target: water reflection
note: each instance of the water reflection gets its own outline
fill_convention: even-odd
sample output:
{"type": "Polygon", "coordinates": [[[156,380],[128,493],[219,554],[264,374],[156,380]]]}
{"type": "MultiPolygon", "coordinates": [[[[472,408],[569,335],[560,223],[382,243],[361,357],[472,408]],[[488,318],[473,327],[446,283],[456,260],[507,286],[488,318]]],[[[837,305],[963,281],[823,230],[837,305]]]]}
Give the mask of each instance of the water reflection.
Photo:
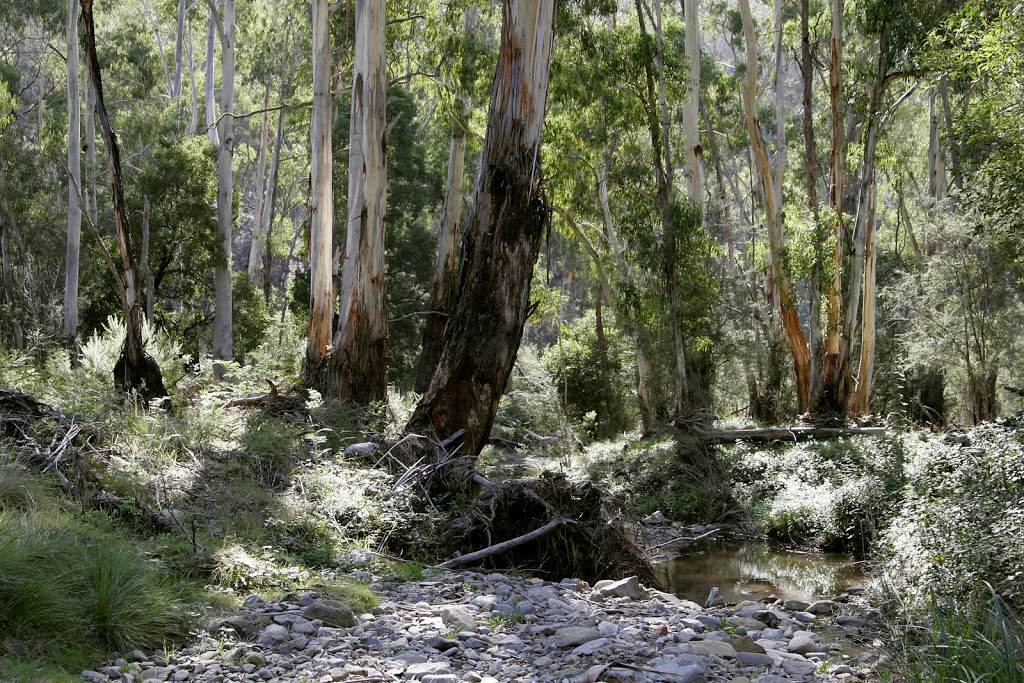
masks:
{"type": "Polygon", "coordinates": [[[848,556],[834,553],[802,553],[780,550],[761,543],[748,543],[737,546],[719,543],[708,545],[704,551],[671,560],[659,566],[670,592],[703,605],[712,586],[718,586],[727,602],[736,603],[745,600],[756,600],[771,594],[783,599],[796,599],[810,602],[817,599],[830,597],[848,587],[862,582],[864,577],[859,565],[848,556]]]}

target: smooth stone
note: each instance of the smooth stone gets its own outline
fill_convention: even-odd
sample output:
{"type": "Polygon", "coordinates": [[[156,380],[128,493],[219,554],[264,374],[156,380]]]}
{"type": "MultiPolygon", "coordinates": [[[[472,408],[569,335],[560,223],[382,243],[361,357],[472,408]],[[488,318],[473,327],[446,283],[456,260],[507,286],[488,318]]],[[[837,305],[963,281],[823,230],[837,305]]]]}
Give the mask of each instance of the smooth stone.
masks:
{"type": "Polygon", "coordinates": [[[575,648],[571,653],[578,656],[589,656],[594,654],[609,644],[609,640],[606,638],[600,638],[583,644],[575,648]]]}
{"type": "Polygon", "coordinates": [[[359,622],[348,604],[332,600],[320,599],[302,609],[302,615],[310,620],[320,619],[326,625],[332,627],[349,628],[357,626],[359,622]]]}
{"type": "Polygon", "coordinates": [[[766,650],[761,646],[754,642],[751,638],[744,636],[734,636],[727,639],[727,643],[732,646],[737,653],[742,652],[746,652],[763,654],[766,650]]]}
{"type": "Polygon", "coordinates": [[[812,614],[821,616],[830,615],[838,611],[838,606],[834,601],[828,600],[820,600],[809,605],[806,611],[812,614]]]}
{"type": "Polygon", "coordinates": [[[423,663],[410,664],[405,670],[404,675],[406,679],[420,680],[429,675],[448,675],[452,673],[450,666],[444,662],[427,662],[423,663]]]}
{"type": "Polygon", "coordinates": [[[745,667],[771,667],[774,663],[774,659],[770,656],[764,653],[748,652],[738,651],[736,659],[745,667]]]}
{"type": "Polygon", "coordinates": [[[259,643],[266,646],[272,646],[286,641],[290,636],[287,628],[278,624],[270,624],[262,630],[258,638],[259,643]]]}
{"type": "Polygon", "coordinates": [[[621,597],[633,600],[647,599],[646,591],[641,588],[638,577],[634,575],[617,581],[613,581],[607,584],[603,581],[595,585],[595,589],[606,597],[621,597]]]}
{"type": "Polygon", "coordinates": [[[815,615],[805,611],[801,611],[793,613],[793,618],[799,622],[807,624],[812,623],[818,618],[815,615]]]}
{"type": "Polygon", "coordinates": [[[694,617],[695,619],[700,622],[709,630],[716,631],[722,628],[722,621],[720,618],[705,614],[699,614],[694,617]]]}
{"type": "Polygon", "coordinates": [[[803,655],[818,651],[818,644],[809,636],[803,634],[795,635],[786,648],[787,652],[803,655]]]}
{"type": "Polygon", "coordinates": [[[166,681],[172,671],[167,667],[152,667],[154,668],[147,669],[142,672],[142,680],[145,681],[153,680],[158,681],[166,681]]]}
{"type": "Polygon", "coordinates": [[[557,629],[552,639],[555,646],[559,648],[564,648],[577,646],[595,640],[602,638],[601,632],[594,628],[580,627],[571,627],[557,629]]]}
{"type": "Polygon", "coordinates": [[[782,664],[782,668],[787,674],[798,676],[802,676],[814,673],[817,668],[817,663],[809,660],[785,660],[782,664]]]}
{"type": "Polygon", "coordinates": [[[453,674],[428,674],[421,679],[423,683],[458,683],[456,676],[453,674]]]}
{"type": "Polygon", "coordinates": [[[867,622],[857,617],[850,615],[841,615],[836,618],[836,623],[842,626],[852,628],[867,626],[867,622]]]}
{"type": "Polygon", "coordinates": [[[783,608],[789,611],[795,612],[806,611],[811,603],[794,599],[784,600],[783,608]]]}
{"type": "Polygon", "coordinates": [[[691,659],[683,658],[673,658],[661,657],[648,662],[645,668],[654,669],[660,674],[669,676],[674,683],[695,683],[703,680],[706,667],[703,663],[698,663],[691,659]]]}
{"type": "Polygon", "coordinates": [[[476,627],[475,617],[464,607],[454,606],[446,607],[441,610],[441,619],[445,626],[465,631],[473,631],[476,627]]]}
{"type": "Polygon", "coordinates": [[[713,640],[706,640],[702,641],[692,641],[688,643],[689,651],[693,654],[704,656],[715,655],[729,659],[735,659],[737,655],[736,650],[729,644],[725,642],[713,640]]]}
{"type": "Polygon", "coordinates": [[[93,683],[106,683],[108,680],[108,676],[93,670],[85,670],[80,673],[81,677],[93,683]]]}
{"type": "Polygon", "coordinates": [[[554,662],[553,658],[546,656],[542,656],[533,661],[533,666],[540,668],[547,668],[551,666],[554,662]]]}
{"type": "Polygon", "coordinates": [[[642,520],[645,524],[656,525],[664,524],[667,520],[664,514],[660,511],[656,511],[642,520]]]}

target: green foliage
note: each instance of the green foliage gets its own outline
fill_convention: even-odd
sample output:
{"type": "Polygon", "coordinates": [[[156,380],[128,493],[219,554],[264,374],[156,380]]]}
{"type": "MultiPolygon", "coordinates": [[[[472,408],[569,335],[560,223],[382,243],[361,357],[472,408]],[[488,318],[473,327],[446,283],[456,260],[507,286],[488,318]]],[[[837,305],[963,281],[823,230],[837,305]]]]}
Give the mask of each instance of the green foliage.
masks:
{"type": "Polygon", "coordinates": [[[627,425],[626,416],[627,382],[623,374],[625,355],[624,343],[615,330],[605,327],[605,333],[608,379],[612,393],[609,397],[611,405],[606,407],[605,390],[601,380],[601,365],[595,315],[589,312],[574,323],[563,328],[559,343],[551,347],[544,357],[544,363],[565,403],[564,409],[577,424],[584,425],[588,422],[598,422],[587,426],[593,433],[607,436],[620,432],[627,425]]]}
{"type": "Polygon", "coordinates": [[[6,615],[0,626],[7,652],[18,656],[46,654],[49,659],[70,667],[83,667],[107,648],[125,650],[135,647],[155,647],[182,634],[183,614],[179,600],[166,588],[159,569],[129,543],[110,534],[81,524],[64,513],[17,512],[0,512],[0,609],[6,615]]]}
{"type": "Polygon", "coordinates": [[[233,278],[232,311],[234,346],[234,353],[238,362],[243,362],[245,357],[262,345],[268,337],[268,329],[271,323],[269,311],[262,292],[256,288],[246,273],[236,273],[233,278]]]}
{"type": "Polygon", "coordinates": [[[965,604],[987,597],[980,589],[986,581],[1015,606],[1024,604],[1021,578],[1024,574],[1024,513],[1020,505],[1020,488],[1024,478],[1024,437],[1019,429],[987,424],[970,432],[970,447],[923,435],[908,441],[907,485],[898,511],[876,546],[885,582],[909,610],[923,610],[931,596],[950,603],[965,604]]]}
{"type": "Polygon", "coordinates": [[[897,649],[891,669],[900,679],[914,683],[959,683],[965,681],[985,681],[993,683],[1014,683],[1024,678],[1024,626],[1018,613],[1004,602],[993,592],[983,604],[975,606],[950,603],[933,599],[929,604],[925,628],[911,628],[906,632],[896,634],[897,649]]]}
{"type": "Polygon", "coordinates": [[[735,495],[762,532],[775,539],[794,545],[823,547],[865,555],[877,534],[893,513],[894,497],[903,485],[903,446],[898,439],[883,437],[863,437],[840,440],[802,443],[797,445],[765,447],[738,443],[728,455],[735,479],[735,495]]]}
{"type": "Polygon", "coordinates": [[[563,411],[558,389],[544,363],[532,347],[524,345],[519,348],[517,360],[504,395],[501,400],[493,429],[493,435],[521,443],[529,442],[533,439],[528,432],[545,437],[557,437],[556,448],[564,452],[571,447],[573,440],[572,426],[563,411]]]}

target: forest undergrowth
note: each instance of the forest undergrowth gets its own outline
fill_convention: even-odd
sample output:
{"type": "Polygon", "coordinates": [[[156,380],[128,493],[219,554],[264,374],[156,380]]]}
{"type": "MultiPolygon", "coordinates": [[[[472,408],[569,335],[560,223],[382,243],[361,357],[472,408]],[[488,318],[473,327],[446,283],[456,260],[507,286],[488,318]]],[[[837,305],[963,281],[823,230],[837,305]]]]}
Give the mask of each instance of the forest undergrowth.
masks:
{"type": "MultiPolygon", "coordinates": [[[[368,558],[376,572],[416,580],[420,566],[445,559],[445,505],[459,506],[469,501],[429,501],[369,459],[342,455],[349,445],[394,437],[414,402],[397,394],[369,415],[310,395],[279,409],[225,406],[232,398],[263,393],[270,375],[284,391],[296,374],[302,347],[296,342],[252,365],[234,368],[232,384],[216,384],[206,372],[185,366],[173,345],[152,344],[168,370],[172,410],[138,408],[113,394],[109,371],[121,342],[115,325],[83,347],[82,366],[74,368],[60,351],[43,361],[13,354],[0,359],[0,387],[22,390],[71,420],[61,426],[45,418],[32,425],[31,439],[13,438],[10,415],[0,417],[0,613],[0,673],[21,680],[59,680],[117,649],[170,647],[250,593],[270,594],[312,585],[328,587],[356,605],[372,606],[373,594],[357,580],[368,558]],[[68,423],[79,429],[66,450],[118,504],[99,508],[83,505],[83,493],[67,462],[40,473],[39,453],[54,451],[68,433],[68,423]]],[[[479,465],[496,481],[549,471],[599,484],[622,499],[637,518],[659,509],[671,519],[690,522],[743,521],[781,545],[838,549],[871,561],[876,601],[886,615],[893,680],[968,681],[971,670],[995,681],[1020,680],[1024,557],[1024,432],[1014,420],[947,435],[904,430],[887,435],[764,447],[746,443],[723,449],[693,448],[669,433],[641,440],[637,434],[584,445],[571,420],[558,414],[558,394],[531,376],[528,355],[498,417],[499,446],[486,450],[479,465]],[[559,440],[537,441],[546,434],[559,434],[559,440]]]]}

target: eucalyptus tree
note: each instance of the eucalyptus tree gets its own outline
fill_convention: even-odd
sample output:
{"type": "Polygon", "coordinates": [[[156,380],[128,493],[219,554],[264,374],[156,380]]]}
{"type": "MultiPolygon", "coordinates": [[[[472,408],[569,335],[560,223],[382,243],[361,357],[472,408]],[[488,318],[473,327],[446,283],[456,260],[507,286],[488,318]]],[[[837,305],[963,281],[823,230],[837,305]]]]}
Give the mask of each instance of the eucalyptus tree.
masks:
{"type": "Polygon", "coordinates": [[[329,358],[322,362],[318,372],[317,386],[328,396],[351,399],[364,405],[386,399],[387,340],[388,328],[384,263],[384,224],[387,195],[387,148],[385,42],[385,10],[383,0],[357,0],[355,21],[355,50],[350,121],[348,202],[338,325],[334,333],[334,348],[329,358]]]}
{"type": "MultiPolygon", "coordinates": [[[[498,63],[493,85],[480,172],[477,179],[463,242],[465,256],[457,301],[448,323],[439,363],[429,386],[405,428],[409,431],[461,443],[460,454],[471,464],[487,442],[500,400],[515,360],[530,305],[530,282],[548,215],[542,183],[541,136],[545,117],[553,40],[554,0],[502,0],[503,18],[498,63]]],[[[469,483],[458,478],[449,485],[459,487],[469,483]]]]}
{"type": "Polygon", "coordinates": [[[66,44],[68,123],[67,165],[69,178],[68,185],[68,205],[64,305],[64,333],[70,343],[73,359],[77,361],[78,335],[79,268],[81,240],[82,206],[79,201],[82,185],[81,162],[81,106],[79,88],[78,16],[80,11],[78,0],[69,0],[68,5],[66,29],[66,44]]]}
{"type": "MultiPolygon", "coordinates": [[[[232,237],[234,220],[233,209],[233,180],[235,81],[235,59],[236,11],[235,0],[222,0],[223,16],[219,13],[215,0],[206,0],[210,12],[210,16],[221,44],[221,90],[217,148],[218,154],[218,247],[220,251],[215,276],[215,313],[213,335],[213,354],[215,361],[214,371],[218,378],[224,375],[224,366],[216,361],[232,360],[232,237]]],[[[208,79],[208,93],[213,81],[208,79]]],[[[207,78],[211,79],[211,71],[207,69],[207,78]]],[[[206,118],[210,121],[209,110],[206,118]]]]}

